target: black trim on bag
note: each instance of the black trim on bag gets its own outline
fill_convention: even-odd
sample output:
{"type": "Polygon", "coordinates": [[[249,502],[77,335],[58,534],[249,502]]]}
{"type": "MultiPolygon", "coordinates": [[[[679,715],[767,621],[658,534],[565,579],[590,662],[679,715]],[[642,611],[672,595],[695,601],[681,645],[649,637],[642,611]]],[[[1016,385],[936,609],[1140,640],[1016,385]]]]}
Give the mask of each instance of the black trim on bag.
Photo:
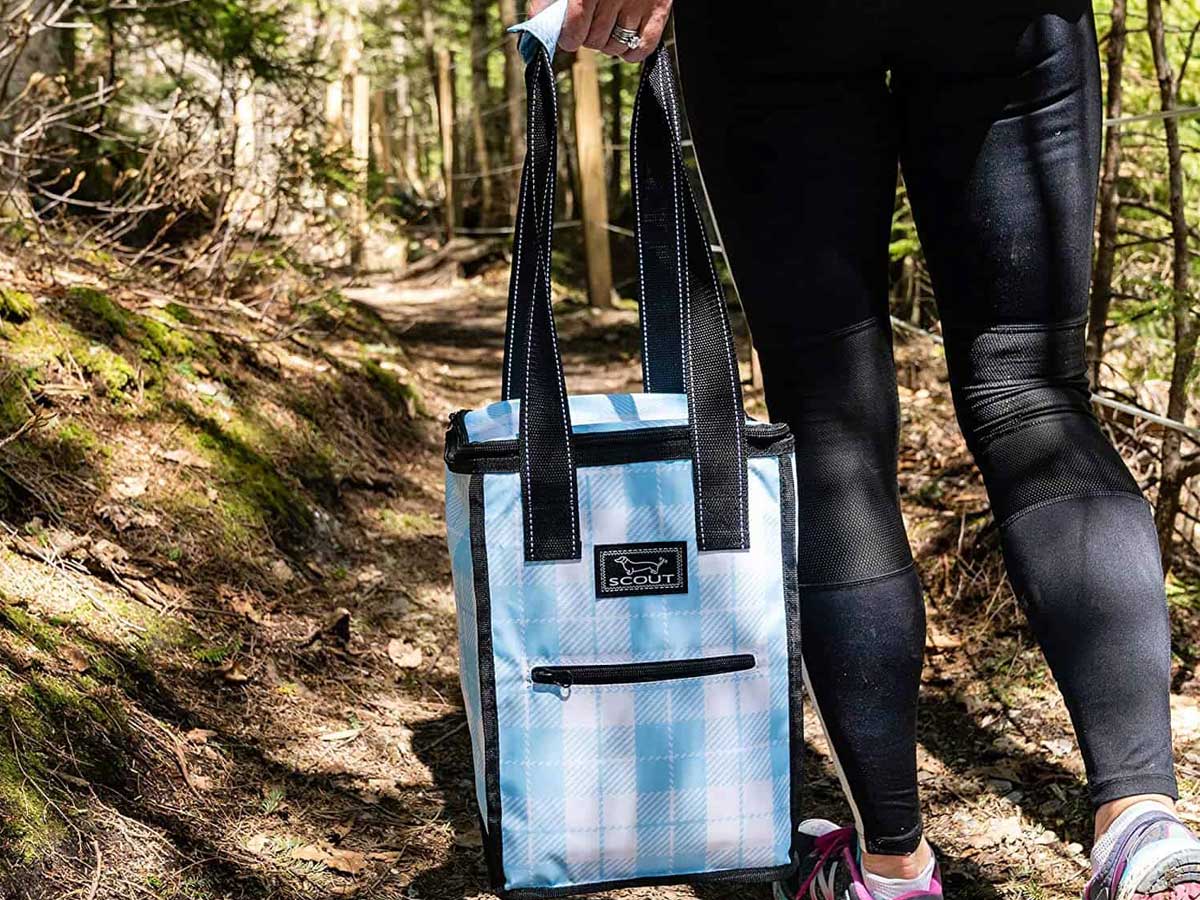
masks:
{"type": "Polygon", "coordinates": [[[799,861],[799,825],[804,820],[803,799],[803,762],[804,740],[803,707],[803,680],[801,670],[801,623],[796,546],[797,532],[797,507],[793,457],[789,455],[779,457],[779,487],[783,581],[788,650],[789,726],[789,741],[792,835],[792,858],[799,861]]]}
{"type": "Polygon", "coordinates": [[[499,772],[499,734],[491,619],[490,594],[485,537],[484,494],[484,475],[472,474],[468,490],[469,526],[477,631],[477,649],[483,735],[486,810],[480,811],[486,861],[493,889],[501,890],[505,884],[501,822],[501,798],[499,772]]]}
{"type": "Polygon", "coordinates": [[[755,667],[756,661],[753,654],[736,654],[711,657],[632,663],[536,666],[530,670],[531,681],[536,684],[553,685],[569,690],[573,686],[647,683],[726,674],[748,670],[755,667]]]}
{"type": "MultiPolygon", "coordinates": [[[[572,440],[578,468],[692,458],[689,430],[685,424],[618,431],[586,432],[574,435],[572,440]]],[[[517,439],[471,442],[463,421],[465,410],[453,413],[446,435],[444,459],[451,472],[464,474],[518,472],[520,463],[517,439]]],[[[747,458],[784,456],[792,453],[794,442],[785,423],[747,422],[743,430],[747,458]]]]}
{"type": "Polygon", "coordinates": [[[626,888],[711,883],[756,883],[776,881],[790,876],[797,868],[794,862],[782,866],[741,869],[624,879],[548,888],[522,888],[499,891],[500,895],[507,900],[542,900],[579,894],[587,894],[626,888]]]}

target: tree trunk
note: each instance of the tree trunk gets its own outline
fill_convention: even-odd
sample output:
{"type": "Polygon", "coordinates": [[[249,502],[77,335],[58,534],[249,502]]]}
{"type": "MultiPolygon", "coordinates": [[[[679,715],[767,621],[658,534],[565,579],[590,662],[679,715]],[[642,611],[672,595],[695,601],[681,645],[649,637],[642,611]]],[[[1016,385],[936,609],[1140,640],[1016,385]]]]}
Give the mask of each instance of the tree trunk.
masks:
{"type": "MultiPolygon", "coordinates": [[[[1192,315],[1189,285],[1188,228],[1186,217],[1183,165],[1178,119],[1170,116],[1163,120],[1168,154],[1168,179],[1172,245],[1172,314],[1174,329],[1174,356],[1167,413],[1173,419],[1184,421],[1187,412],[1188,381],[1195,359],[1200,317],[1192,315]]],[[[1156,524],[1165,570],[1169,571],[1173,561],[1174,525],[1180,506],[1180,495],[1188,474],[1188,466],[1182,454],[1182,434],[1172,428],[1165,432],[1162,448],[1162,466],[1155,515],[1156,524]]],[[[1159,88],[1162,112],[1169,113],[1177,107],[1178,88],[1167,52],[1161,0],[1147,0],[1148,29],[1159,88]]]]}
{"type": "MultiPolygon", "coordinates": [[[[1087,350],[1093,390],[1100,386],[1104,346],[1109,311],[1112,300],[1119,213],[1118,181],[1122,155],[1120,124],[1110,124],[1106,129],[1099,202],[1099,241],[1094,266],[1087,343],[1087,350]]],[[[1106,52],[1107,85],[1106,116],[1109,120],[1118,118],[1122,111],[1123,73],[1126,42],[1126,0],[1112,0],[1111,25],[1106,52]]]]}
{"type": "Polygon", "coordinates": [[[609,85],[609,140],[612,149],[609,158],[609,174],[608,203],[611,215],[619,219],[620,205],[622,193],[622,152],[619,148],[624,141],[623,116],[623,108],[624,66],[619,63],[608,67],[611,73],[609,85]]]}
{"type": "Polygon", "coordinates": [[[606,308],[612,307],[612,273],[609,240],[607,198],[604,170],[603,123],[595,51],[583,49],[579,51],[572,69],[575,115],[575,132],[581,190],[582,221],[590,305],[606,308]]]}
{"type": "Polygon", "coordinates": [[[444,220],[446,241],[453,240],[456,227],[456,213],[454,183],[454,102],[452,78],[452,59],[450,51],[441,47],[437,52],[437,87],[438,107],[444,189],[444,220]]]}
{"type": "MultiPolygon", "coordinates": [[[[559,182],[562,186],[559,192],[563,218],[569,220],[577,217],[579,192],[575,148],[574,117],[574,100],[572,91],[567,91],[560,96],[559,111],[559,150],[558,157],[559,169],[558,173],[559,182]]],[[[567,59],[569,65],[574,66],[576,54],[559,54],[567,59]]]]}
{"type": "Polygon", "coordinates": [[[471,80],[471,126],[475,160],[475,169],[481,173],[478,177],[480,202],[480,225],[488,225],[492,219],[494,209],[492,176],[488,152],[487,137],[482,112],[484,107],[489,106],[489,90],[487,74],[487,20],[488,0],[472,0],[472,12],[470,28],[471,80]]]}
{"type": "Polygon", "coordinates": [[[420,140],[415,107],[412,101],[410,78],[402,68],[395,80],[395,102],[397,115],[400,124],[399,135],[400,148],[397,160],[397,166],[402,180],[418,195],[424,195],[426,191],[421,169],[421,159],[420,140]]]}
{"type": "Polygon", "coordinates": [[[366,265],[366,244],[370,233],[367,212],[368,203],[370,138],[370,100],[371,92],[369,75],[357,72],[352,79],[351,151],[354,176],[354,188],[351,206],[351,265],[357,269],[366,265]]]}
{"type": "MultiPolygon", "coordinates": [[[[505,65],[505,86],[509,140],[509,157],[512,165],[521,165],[525,152],[524,129],[524,68],[520,57],[516,40],[511,40],[504,43],[505,65]]],[[[498,0],[500,16],[503,28],[518,22],[517,6],[515,0],[498,0]]],[[[519,174],[515,174],[511,181],[513,187],[512,194],[514,209],[516,200],[519,174]]]]}
{"type": "Polygon", "coordinates": [[[396,168],[393,141],[393,128],[389,105],[389,91],[378,89],[372,92],[371,101],[371,152],[374,158],[374,167],[383,177],[389,193],[393,182],[399,176],[396,168]]]}
{"type": "Polygon", "coordinates": [[[351,87],[349,141],[351,173],[353,184],[349,201],[349,252],[351,266],[356,268],[363,265],[367,225],[366,217],[367,168],[370,142],[369,119],[370,90],[368,76],[359,72],[363,51],[362,20],[359,0],[344,0],[341,57],[342,84],[351,87]]]}

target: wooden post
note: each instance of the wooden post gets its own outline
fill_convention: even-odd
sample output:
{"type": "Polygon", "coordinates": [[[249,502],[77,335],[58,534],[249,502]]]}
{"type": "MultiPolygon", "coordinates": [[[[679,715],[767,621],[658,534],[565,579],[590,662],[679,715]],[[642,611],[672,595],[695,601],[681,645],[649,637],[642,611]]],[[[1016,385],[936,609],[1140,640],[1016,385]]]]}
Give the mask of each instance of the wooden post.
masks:
{"type": "Polygon", "coordinates": [[[367,210],[368,170],[370,143],[370,83],[368,74],[355,73],[352,79],[351,151],[355,184],[351,204],[351,226],[350,247],[351,265],[357,268],[363,265],[366,240],[368,233],[367,210]]]}
{"type": "Polygon", "coordinates": [[[613,284],[608,230],[607,188],[604,169],[603,126],[595,51],[580,49],[572,68],[572,78],[574,90],[575,125],[585,251],[588,276],[589,299],[592,306],[607,308],[613,305],[612,293],[613,284]]]}
{"type": "Polygon", "coordinates": [[[437,73],[438,111],[444,185],[444,210],[446,237],[448,241],[453,239],[456,225],[454,186],[454,112],[452,76],[452,61],[450,51],[443,47],[437,50],[437,73]]]}
{"type": "Polygon", "coordinates": [[[487,136],[482,112],[485,107],[490,105],[487,66],[487,42],[488,28],[486,0],[472,0],[472,12],[469,36],[471,85],[470,109],[475,161],[474,168],[482,173],[478,178],[480,202],[479,219],[481,226],[490,224],[493,214],[493,182],[488,152],[487,136]]]}
{"type": "Polygon", "coordinates": [[[389,92],[382,89],[375,89],[371,96],[371,151],[375,159],[376,168],[386,179],[390,190],[392,181],[398,175],[393,144],[392,120],[389,114],[389,92]]]}
{"type": "MultiPolygon", "coordinates": [[[[509,140],[510,162],[519,168],[525,156],[524,113],[525,109],[523,100],[524,88],[523,64],[520,57],[516,39],[504,42],[505,68],[505,86],[509,140]]],[[[502,26],[507,27],[518,22],[516,0],[498,0],[502,26]]],[[[518,195],[519,171],[514,173],[510,183],[510,212],[515,216],[518,195]]]]}
{"type": "Polygon", "coordinates": [[[258,212],[260,222],[265,212],[258,207],[262,199],[258,196],[256,129],[255,112],[255,97],[253,81],[248,73],[243,73],[239,78],[236,91],[235,114],[236,137],[234,152],[234,164],[235,182],[233,186],[230,219],[237,228],[246,225],[254,214],[258,212]]]}

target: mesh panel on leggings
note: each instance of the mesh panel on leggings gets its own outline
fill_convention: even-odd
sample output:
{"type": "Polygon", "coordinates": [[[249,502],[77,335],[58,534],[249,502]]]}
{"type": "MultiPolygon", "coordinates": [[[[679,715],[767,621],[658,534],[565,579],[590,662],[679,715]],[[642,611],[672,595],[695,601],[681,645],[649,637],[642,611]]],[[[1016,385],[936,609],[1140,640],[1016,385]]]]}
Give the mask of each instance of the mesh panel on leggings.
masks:
{"type": "Polygon", "coordinates": [[[1071,496],[1109,492],[1140,494],[1138,486],[1092,416],[1072,415],[1039,420],[994,441],[977,459],[984,476],[996,521],[1003,523],[1015,514],[1038,504],[1071,496]]]}
{"type": "Polygon", "coordinates": [[[963,433],[983,473],[996,519],[1001,523],[1030,506],[1070,496],[1108,492],[1139,493],[1138,486],[1097,424],[1091,408],[1085,370],[1083,321],[1049,325],[995,325],[985,328],[948,330],[946,344],[955,402],[963,433]]]}
{"type": "Polygon", "coordinates": [[[955,400],[967,443],[976,454],[998,437],[1046,415],[1067,412],[1091,415],[1084,354],[1084,321],[1053,325],[997,325],[976,329],[960,328],[947,330],[946,340],[955,400]]]}
{"type": "Polygon", "coordinates": [[[829,585],[875,577],[904,568],[912,559],[899,508],[896,481],[898,413],[890,328],[885,321],[873,319],[834,333],[798,341],[793,335],[756,335],[772,418],[788,422],[796,437],[798,519],[799,525],[798,571],[802,583],[829,585]]]}

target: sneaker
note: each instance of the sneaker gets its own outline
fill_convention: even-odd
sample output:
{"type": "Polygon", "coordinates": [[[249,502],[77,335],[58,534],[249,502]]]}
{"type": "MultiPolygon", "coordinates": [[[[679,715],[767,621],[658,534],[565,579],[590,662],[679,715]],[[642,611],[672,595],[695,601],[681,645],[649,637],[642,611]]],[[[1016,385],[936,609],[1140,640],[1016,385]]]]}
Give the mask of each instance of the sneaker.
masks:
{"type": "MultiPolygon", "coordinates": [[[[854,828],[840,828],[822,820],[809,820],[801,824],[801,862],[796,872],[790,878],[774,883],[774,900],[874,900],[864,884],[858,861],[857,837],[854,828]]],[[[930,890],[905,893],[899,900],[943,900],[940,871],[936,864],[930,890]]]]}
{"type": "Polygon", "coordinates": [[[1200,841],[1174,816],[1164,810],[1145,812],[1132,820],[1116,838],[1116,842],[1103,864],[1084,889],[1083,900],[1200,900],[1200,841]]]}

